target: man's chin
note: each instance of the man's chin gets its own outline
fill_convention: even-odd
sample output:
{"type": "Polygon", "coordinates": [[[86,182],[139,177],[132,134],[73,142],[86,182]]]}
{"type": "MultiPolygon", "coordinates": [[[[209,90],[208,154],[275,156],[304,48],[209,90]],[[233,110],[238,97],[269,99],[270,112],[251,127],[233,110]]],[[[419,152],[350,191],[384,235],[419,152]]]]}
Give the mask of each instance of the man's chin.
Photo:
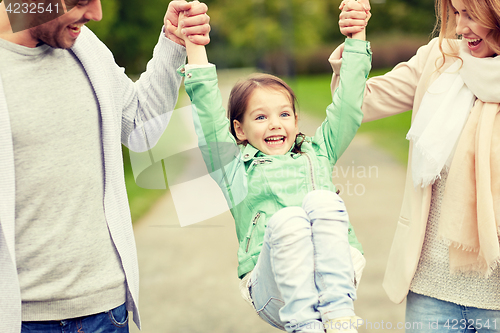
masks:
{"type": "Polygon", "coordinates": [[[41,45],[45,44],[53,48],[62,49],[68,49],[72,48],[76,41],[77,40],[66,40],[62,38],[57,38],[59,39],[47,40],[39,39],[39,45],[41,45]]]}

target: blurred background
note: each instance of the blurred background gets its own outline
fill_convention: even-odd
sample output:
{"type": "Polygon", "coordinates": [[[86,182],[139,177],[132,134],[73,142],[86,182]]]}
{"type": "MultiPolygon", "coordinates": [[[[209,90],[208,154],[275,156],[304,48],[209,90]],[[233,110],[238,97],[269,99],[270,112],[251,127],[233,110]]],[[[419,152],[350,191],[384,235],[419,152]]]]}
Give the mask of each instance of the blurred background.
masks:
{"type": "MultiPolygon", "coordinates": [[[[327,60],[330,54],[344,39],[338,28],[339,0],[249,0],[245,1],[223,0],[206,0],[211,18],[211,42],[207,47],[209,60],[220,69],[248,68],[252,71],[263,71],[277,75],[288,81],[298,95],[301,112],[320,118],[324,117],[325,106],[331,103],[329,84],[332,71],[327,60]]],[[[367,28],[367,37],[372,46],[373,56],[371,76],[383,74],[399,62],[407,60],[416,53],[417,48],[427,43],[433,36],[435,21],[434,0],[371,0],[372,17],[367,28]]],[[[102,22],[89,22],[89,26],[112,51],[118,64],[124,67],[128,76],[135,77],[144,71],[158,38],[168,4],[166,0],[135,1],[129,0],[107,0],[102,2],[104,16],[102,22]]],[[[363,125],[359,131],[373,133],[374,142],[404,164],[407,157],[407,143],[405,136],[410,124],[411,114],[407,113],[363,125]]],[[[127,187],[134,221],[138,220],[165,191],[140,189],[134,182],[127,150],[124,146],[124,158],[127,177],[127,187]]]]}
{"type": "MultiPolygon", "coordinates": [[[[138,249],[141,279],[141,310],[145,333],[252,332],[279,332],[257,318],[237,294],[236,251],[237,245],[232,217],[228,213],[187,228],[179,227],[169,190],[145,190],[135,184],[128,149],[123,148],[127,188],[138,249]]],[[[326,106],[331,103],[330,83],[332,71],[327,60],[330,54],[344,39],[338,28],[339,0],[206,0],[211,18],[211,42],[207,47],[209,60],[219,68],[219,83],[225,100],[235,80],[257,70],[280,76],[292,86],[298,98],[302,127],[310,123],[311,130],[302,131],[310,136],[324,118],[326,106]]],[[[360,288],[356,307],[358,314],[374,326],[364,326],[359,332],[383,331],[404,332],[395,324],[404,321],[404,304],[396,305],[389,301],[381,285],[402,197],[409,142],[404,138],[410,126],[411,112],[401,114],[362,125],[357,136],[338,164],[342,180],[335,183],[360,185],[364,193],[353,195],[344,190],[343,196],[368,262],[360,288]],[[356,172],[374,166],[378,173],[367,177],[356,172]]],[[[371,76],[382,75],[398,63],[409,60],[419,47],[427,43],[434,35],[435,13],[433,0],[372,0],[372,17],[367,28],[367,39],[371,42],[373,57],[371,76]]],[[[167,0],[134,1],[130,0],[102,0],[104,17],[102,21],[87,24],[112,51],[118,64],[133,78],[143,72],[158,38],[168,4],[167,0]]],[[[178,108],[190,104],[181,86],[178,108]]],[[[132,332],[139,331],[131,325],[132,332]]]]}
{"type": "MultiPolygon", "coordinates": [[[[206,0],[211,18],[211,43],[207,48],[210,60],[220,68],[255,67],[275,74],[289,76],[321,73],[330,71],[325,59],[343,39],[338,27],[339,5],[341,0],[248,0],[244,1],[224,0],[206,0]]],[[[128,74],[133,75],[142,72],[156,42],[168,2],[164,0],[135,1],[129,0],[107,0],[102,2],[104,17],[100,23],[88,24],[114,53],[118,64],[125,67],[128,74]]],[[[372,41],[374,53],[373,62],[374,68],[390,67],[414,54],[415,48],[428,38],[433,29],[435,20],[433,0],[372,0],[372,15],[368,28],[368,37],[372,41]]]]}

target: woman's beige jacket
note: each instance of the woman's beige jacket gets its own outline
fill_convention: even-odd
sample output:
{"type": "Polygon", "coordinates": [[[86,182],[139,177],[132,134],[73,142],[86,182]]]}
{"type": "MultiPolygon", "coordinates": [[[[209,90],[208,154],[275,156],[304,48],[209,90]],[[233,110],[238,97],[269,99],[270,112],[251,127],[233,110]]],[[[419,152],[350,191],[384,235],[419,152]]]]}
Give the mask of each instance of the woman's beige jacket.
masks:
{"type": "MultiPolygon", "coordinates": [[[[437,71],[438,65],[442,64],[442,55],[439,49],[439,42],[436,37],[429,44],[422,46],[408,62],[401,63],[385,75],[371,78],[367,82],[362,110],[364,114],[363,122],[366,122],[413,110],[412,122],[418,110],[422,99],[428,86],[448,67],[458,58],[447,57],[445,65],[437,71]]],[[[405,299],[418,264],[423,244],[430,207],[431,195],[431,186],[415,188],[412,181],[411,162],[412,145],[410,144],[407,171],[403,202],[397,223],[397,227],[388,260],[383,286],[392,302],[400,303],[405,299]]],[[[340,73],[341,60],[338,60],[338,53],[337,49],[329,59],[334,72],[332,83],[332,93],[338,82],[338,77],[336,73],[340,73]]],[[[444,41],[442,46],[449,50],[448,42],[444,41]]]]}

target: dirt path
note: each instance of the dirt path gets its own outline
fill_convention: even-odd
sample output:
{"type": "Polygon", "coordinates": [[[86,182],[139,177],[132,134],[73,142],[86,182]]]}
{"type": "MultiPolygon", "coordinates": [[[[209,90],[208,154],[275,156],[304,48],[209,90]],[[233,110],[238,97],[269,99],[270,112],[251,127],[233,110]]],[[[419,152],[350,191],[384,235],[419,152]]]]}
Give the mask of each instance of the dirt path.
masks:
{"type": "MultiPolygon", "coordinates": [[[[237,264],[237,243],[233,219],[229,212],[198,224],[181,228],[178,221],[171,195],[167,193],[135,226],[135,233],[138,250],[140,269],[140,309],[144,333],[251,333],[280,332],[261,320],[241,298],[238,291],[237,264]]],[[[359,333],[383,331],[404,332],[396,327],[404,322],[404,305],[396,305],[389,301],[381,286],[387,258],[394,233],[402,197],[405,173],[405,169],[386,153],[372,144],[369,136],[358,135],[339,161],[334,173],[335,181],[347,206],[351,221],[364,248],[367,263],[358,292],[358,299],[355,303],[356,313],[368,322],[359,333]]],[[[303,117],[300,121],[301,132],[312,135],[321,122],[303,117]]],[[[223,76],[227,79],[221,82],[223,99],[227,98],[228,88],[241,73],[223,76]]],[[[135,326],[131,324],[131,332],[139,332],[135,326]]]]}

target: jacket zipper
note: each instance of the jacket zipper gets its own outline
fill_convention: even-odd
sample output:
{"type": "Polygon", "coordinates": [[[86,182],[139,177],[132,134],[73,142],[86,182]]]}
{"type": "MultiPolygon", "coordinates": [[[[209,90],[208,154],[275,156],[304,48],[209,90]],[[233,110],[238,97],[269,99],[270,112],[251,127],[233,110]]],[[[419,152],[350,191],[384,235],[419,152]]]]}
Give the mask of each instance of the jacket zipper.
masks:
{"type": "Polygon", "coordinates": [[[255,164],[261,164],[272,163],[272,159],[257,159],[256,161],[255,159],[255,164]]]}
{"type": "Polygon", "coordinates": [[[259,211],[255,216],[252,221],[252,230],[250,235],[247,240],[246,251],[247,254],[248,252],[250,243],[250,239],[251,240],[256,227],[257,222],[261,214],[259,211]]]}
{"type": "Polygon", "coordinates": [[[310,171],[311,180],[312,184],[312,190],[313,190],[317,189],[315,187],[314,175],[314,172],[311,159],[309,155],[306,153],[303,154],[307,157],[309,163],[310,171]]]}

